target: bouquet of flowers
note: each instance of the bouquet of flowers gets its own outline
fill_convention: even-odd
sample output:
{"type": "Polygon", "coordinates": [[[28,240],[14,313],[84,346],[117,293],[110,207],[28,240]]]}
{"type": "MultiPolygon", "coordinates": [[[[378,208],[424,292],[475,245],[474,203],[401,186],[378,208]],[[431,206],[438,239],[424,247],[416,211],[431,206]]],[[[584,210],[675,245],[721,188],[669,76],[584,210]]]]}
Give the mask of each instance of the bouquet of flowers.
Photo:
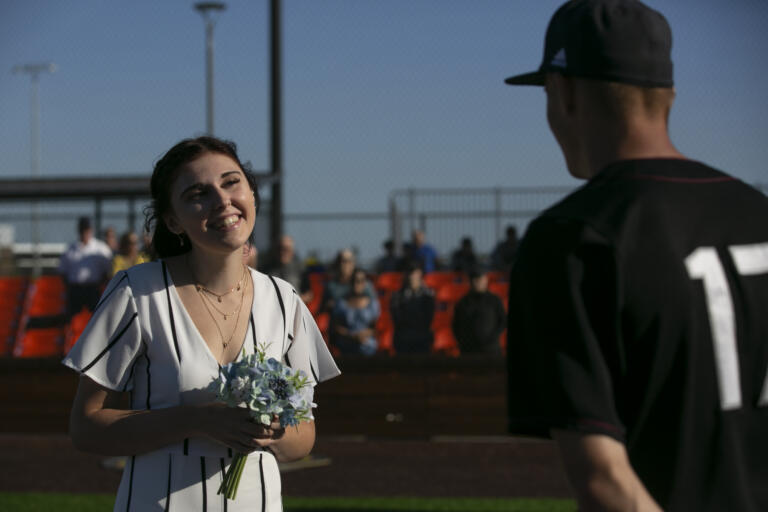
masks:
{"type": "MultiPolygon", "coordinates": [[[[295,426],[300,422],[310,419],[311,404],[302,397],[300,390],[309,385],[309,379],[303,371],[295,371],[273,358],[266,358],[264,346],[251,355],[243,355],[239,360],[220,368],[219,375],[209,386],[209,391],[215,392],[217,400],[231,407],[242,407],[248,409],[254,421],[268,427],[276,418],[282,427],[295,426]]],[[[238,453],[234,457],[217,494],[224,493],[227,499],[235,499],[241,475],[247,458],[247,454],[238,453]]]]}

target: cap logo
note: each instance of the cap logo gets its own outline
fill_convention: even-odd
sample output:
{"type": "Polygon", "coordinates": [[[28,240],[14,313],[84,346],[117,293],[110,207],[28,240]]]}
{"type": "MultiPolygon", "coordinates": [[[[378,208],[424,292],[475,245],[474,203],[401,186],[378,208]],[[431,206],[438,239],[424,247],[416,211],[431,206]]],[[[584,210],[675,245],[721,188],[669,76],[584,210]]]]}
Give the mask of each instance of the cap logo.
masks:
{"type": "Polygon", "coordinates": [[[562,68],[567,68],[566,60],[566,56],[565,49],[561,48],[554,56],[550,62],[550,66],[562,68]]]}

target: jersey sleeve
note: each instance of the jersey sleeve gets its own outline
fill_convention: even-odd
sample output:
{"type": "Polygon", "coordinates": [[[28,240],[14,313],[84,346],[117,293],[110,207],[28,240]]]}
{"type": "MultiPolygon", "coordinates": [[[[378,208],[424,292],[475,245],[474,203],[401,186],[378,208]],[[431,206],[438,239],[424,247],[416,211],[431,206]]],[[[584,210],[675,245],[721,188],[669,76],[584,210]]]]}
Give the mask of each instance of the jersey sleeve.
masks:
{"type": "Polygon", "coordinates": [[[298,295],[294,294],[294,299],[297,303],[294,316],[289,334],[289,344],[286,354],[286,361],[294,370],[302,370],[309,378],[313,387],[319,383],[337,376],[340,372],[310,312],[298,295]]]}
{"type": "Polygon", "coordinates": [[[510,432],[517,434],[549,437],[552,428],[607,435],[624,442],[625,429],[617,412],[616,393],[621,381],[621,356],[617,274],[614,248],[602,235],[578,222],[544,218],[536,221],[530,226],[511,274],[508,331],[508,391],[510,432]]]}
{"type": "Polygon", "coordinates": [[[63,361],[65,365],[90,378],[100,385],[115,391],[126,391],[133,388],[131,369],[142,348],[142,340],[137,309],[126,272],[119,272],[110,282],[95,309],[93,316],[75,344],[63,361]]]}

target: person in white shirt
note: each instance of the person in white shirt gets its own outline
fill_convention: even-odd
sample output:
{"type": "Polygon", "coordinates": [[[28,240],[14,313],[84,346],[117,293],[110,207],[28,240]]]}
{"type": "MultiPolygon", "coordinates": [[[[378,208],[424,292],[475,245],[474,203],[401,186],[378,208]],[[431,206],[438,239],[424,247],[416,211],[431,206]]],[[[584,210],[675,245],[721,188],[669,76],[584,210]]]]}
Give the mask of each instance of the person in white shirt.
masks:
{"type": "Polygon", "coordinates": [[[66,317],[70,318],[84,308],[93,311],[98,301],[103,288],[110,278],[111,272],[112,250],[103,242],[93,237],[93,230],[90,219],[82,216],[78,221],[78,240],[70,244],[66,251],[62,254],[59,264],[59,271],[66,285],[66,317]]]}

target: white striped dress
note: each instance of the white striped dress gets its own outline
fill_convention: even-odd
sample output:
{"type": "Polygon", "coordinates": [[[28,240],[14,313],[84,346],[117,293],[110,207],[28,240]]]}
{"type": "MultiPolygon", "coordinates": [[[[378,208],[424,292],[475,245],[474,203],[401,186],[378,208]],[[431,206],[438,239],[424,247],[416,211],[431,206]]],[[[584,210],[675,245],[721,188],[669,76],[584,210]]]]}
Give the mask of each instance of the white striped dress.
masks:
{"type": "MultiPolygon", "coordinates": [[[[219,365],[181,302],[165,263],[159,261],[139,265],[118,273],[109,284],[89,324],[63,362],[103,386],[116,391],[131,391],[131,409],[142,410],[205,403],[214,398],[205,388],[218,374],[219,365]]],[[[129,455],[115,502],[115,511],[253,511],[272,512],[282,510],[279,472],[275,458],[269,451],[256,451],[249,456],[235,500],[225,500],[217,491],[223,475],[231,460],[232,452],[223,446],[201,438],[191,438],[148,453],[129,455]]],[[[340,373],[310,313],[291,285],[284,281],[251,270],[254,298],[243,348],[247,354],[253,353],[256,346],[267,345],[267,355],[283,361],[294,369],[301,369],[309,376],[313,386],[340,373]]]]}

